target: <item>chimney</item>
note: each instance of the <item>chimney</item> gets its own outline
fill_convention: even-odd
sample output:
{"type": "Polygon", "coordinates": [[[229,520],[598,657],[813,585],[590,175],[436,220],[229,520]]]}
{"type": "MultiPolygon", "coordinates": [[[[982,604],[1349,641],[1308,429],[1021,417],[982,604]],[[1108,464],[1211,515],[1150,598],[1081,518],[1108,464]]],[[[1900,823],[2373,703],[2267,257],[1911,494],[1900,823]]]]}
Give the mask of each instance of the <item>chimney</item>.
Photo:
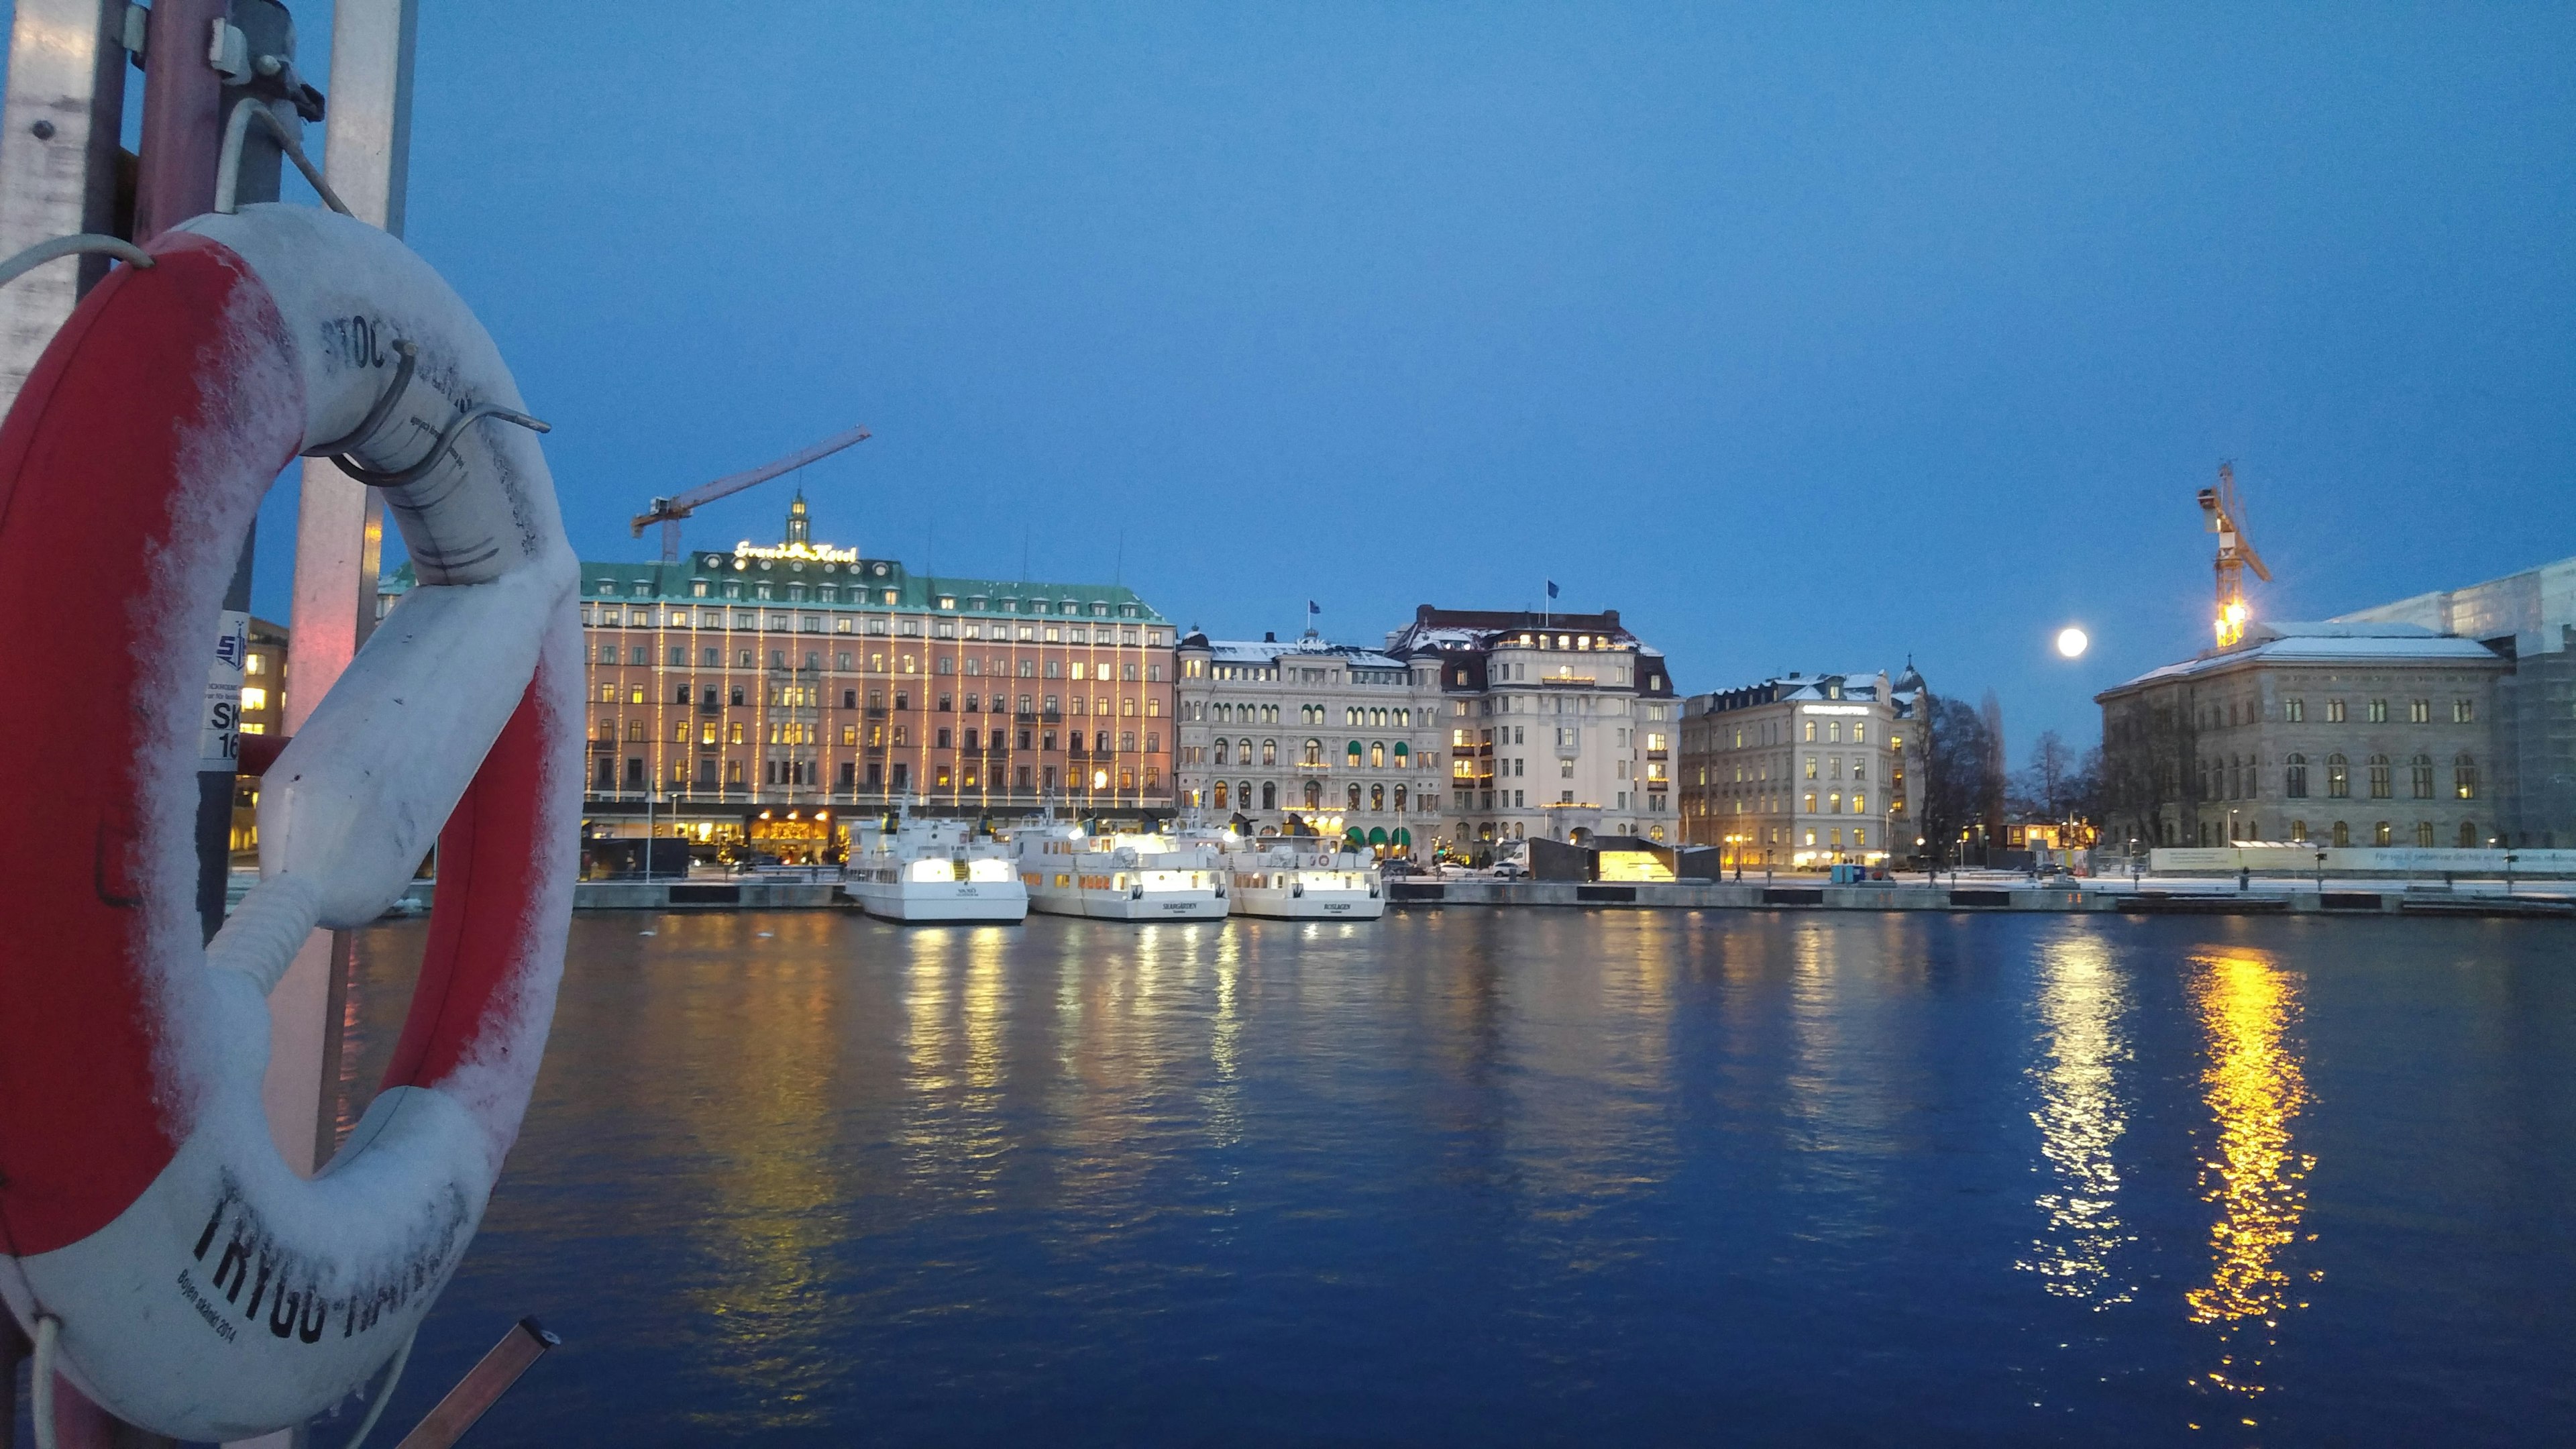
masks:
{"type": "Polygon", "coordinates": [[[1275,631],[1265,631],[1264,638],[1264,643],[1277,643],[1275,631]]]}

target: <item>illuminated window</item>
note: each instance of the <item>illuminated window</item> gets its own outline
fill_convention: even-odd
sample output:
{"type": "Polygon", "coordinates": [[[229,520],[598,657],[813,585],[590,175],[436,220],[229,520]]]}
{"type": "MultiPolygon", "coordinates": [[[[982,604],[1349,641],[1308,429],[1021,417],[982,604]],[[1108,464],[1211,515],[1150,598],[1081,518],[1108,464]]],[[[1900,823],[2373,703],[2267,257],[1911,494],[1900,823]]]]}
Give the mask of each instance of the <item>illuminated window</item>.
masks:
{"type": "Polygon", "coordinates": [[[2473,757],[2465,752],[2454,757],[2454,789],[2456,798],[2463,799],[2475,798],[2477,789],[2477,773],[2473,757]]]}
{"type": "Polygon", "coordinates": [[[257,675],[267,673],[267,658],[259,653],[252,653],[244,660],[244,670],[247,675],[257,675]]]}
{"type": "Polygon", "coordinates": [[[2347,758],[2339,752],[2329,756],[2327,763],[2327,793],[2329,798],[2348,798],[2350,793],[2349,764],[2347,758]]]}
{"type": "Polygon", "coordinates": [[[246,710],[265,710],[268,706],[268,692],[264,687],[246,686],[241,689],[241,707],[246,710]]]}

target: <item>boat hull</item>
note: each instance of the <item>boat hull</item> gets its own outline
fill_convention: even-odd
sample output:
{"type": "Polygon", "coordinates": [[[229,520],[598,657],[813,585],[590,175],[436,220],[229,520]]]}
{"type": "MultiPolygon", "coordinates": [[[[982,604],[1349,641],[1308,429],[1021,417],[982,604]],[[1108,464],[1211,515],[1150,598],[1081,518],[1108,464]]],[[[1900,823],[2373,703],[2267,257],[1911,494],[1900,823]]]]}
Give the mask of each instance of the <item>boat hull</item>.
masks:
{"type": "Polygon", "coordinates": [[[1223,919],[1228,913],[1228,900],[1212,891],[1149,892],[1140,898],[1122,891],[1042,891],[1031,896],[1030,908],[1043,913],[1123,921],[1190,920],[1223,919]]]}
{"type": "Polygon", "coordinates": [[[1018,881],[969,882],[845,883],[842,891],[870,915],[885,920],[912,924],[1022,922],[1031,907],[1027,891],[1018,881]]]}
{"type": "Polygon", "coordinates": [[[1285,919],[1377,920],[1383,916],[1386,904],[1383,896],[1372,896],[1366,891],[1322,891],[1310,889],[1301,895],[1286,890],[1237,887],[1232,898],[1233,913],[1240,916],[1285,919]]]}

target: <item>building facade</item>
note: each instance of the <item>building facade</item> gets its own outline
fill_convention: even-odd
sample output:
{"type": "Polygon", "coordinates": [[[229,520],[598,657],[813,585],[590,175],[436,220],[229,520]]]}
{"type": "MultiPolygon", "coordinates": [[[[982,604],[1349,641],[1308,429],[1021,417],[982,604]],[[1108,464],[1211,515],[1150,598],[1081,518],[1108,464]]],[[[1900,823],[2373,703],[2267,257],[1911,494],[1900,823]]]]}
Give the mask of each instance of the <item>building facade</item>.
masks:
{"type": "Polygon", "coordinates": [[[2513,662],[2481,643],[2410,623],[2255,623],[2239,644],[2150,672],[2100,694],[2107,810],[2101,843],[2109,849],[2293,841],[2335,846],[2484,847],[2502,836],[2494,765],[2497,704],[2513,662]]]}
{"type": "Polygon", "coordinates": [[[1295,640],[1217,641],[1193,630],[1179,645],[1178,779],[1182,806],[1219,821],[1240,818],[1253,833],[1286,832],[1301,826],[1331,835],[1357,828],[1365,840],[1398,851],[1427,852],[1448,838],[1448,715],[1434,663],[1326,640],[1311,630],[1295,640]]]}
{"type": "MultiPolygon", "coordinates": [[[[738,846],[790,860],[825,860],[843,844],[839,813],[909,800],[918,810],[1016,815],[1050,805],[1090,813],[1152,815],[1173,809],[1174,639],[1172,624],[1127,588],[920,575],[896,561],[812,541],[806,502],[797,496],[781,544],[693,552],[677,563],[584,563],[581,574],[590,763],[586,829],[593,837],[641,835],[650,809],[656,837],[682,835],[702,846],[738,846]]],[[[412,586],[408,564],[387,581],[392,596],[412,586]]]]}
{"type": "Polygon", "coordinates": [[[2406,623],[2476,641],[2509,662],[2506,674],[2498,680],[2492,717],[2493,805],[2498,835],[2514,846],[2549,848],[2576,845],[2576,557],[2461,589],[2426,594],[2343,616],[2339,623],[2406,623]]]}
{"type": "Polygon", "coordinates": [[[1737,689],[1693,696],[1684,702],[1680,730],[1684,840],[1719,849],[1726,869],[1806,869],[1846,863],[1879,864],[1916,854],[1922,742],[1914,726],[1924,695],[1923,681],[1910,668],[1893,682],[1886,673],[1790,675],[1737,689]]]}
{"type": "Polygon", "coordinates": [[[1459,846],[1533,837],[1571,842],[1606,833],[1669,842],[1679,835],[1672,800],[1678,705],[1663,656],[1621,626],[1616,609],[1589,614],[1441,609],[1423,604],[1412,623],[1389,634],[1384,654],[1432,674],[1445,709],[1449,829],[1459,846]]]}
{"type": "MultiPolygon", "coordinates": [[[[241,735],[266,736],[284,734],[288,632],[284,626],[254,616],[249,620],[238,726],[241,735]]],[[[237,778],[229,834],[237,865],[256,862],[238,858],[255,854],[259,840],[256,812],[260,780],[249,775],[237,778]]]]}

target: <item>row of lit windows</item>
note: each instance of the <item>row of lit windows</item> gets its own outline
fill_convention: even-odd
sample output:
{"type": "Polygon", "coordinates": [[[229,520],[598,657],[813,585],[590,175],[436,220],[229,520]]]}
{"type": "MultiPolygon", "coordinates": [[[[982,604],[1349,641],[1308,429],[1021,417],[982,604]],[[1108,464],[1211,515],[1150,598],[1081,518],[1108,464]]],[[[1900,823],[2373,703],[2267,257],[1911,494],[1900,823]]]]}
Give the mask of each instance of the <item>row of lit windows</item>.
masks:
{"type": "MultiPolygon", "coordinates": [[[[1114,703],[1109,695],[1096,697],[1022,694],[1017,697],[1017,714],[1034,715],[1040,701],[1045,715],[1117,714],[1124,717],[1160,718],[1160,696],[1120,696],[1114,703]]],[[[827,692],[811,686],[776,686],[766,692],[766,704],[781,708],[819,708],[827,692]]],[[[621,686],[611,680],[598,686],[597,702],[641,705],[647,702],[647,686],[639,681],[621,686]]],[[[675,708],[688,708],[693,702],[693,686],[685,682],[672,685],[669,703],[675,708]]],[[[703,708],[718,707],[719,687],[696,688],[694,703],[703,708]]],[[[722,688],[724,703],[738,707],[746,704],[746,687],[738,684],[722,688]]],[[[963,713],[985,712],[986,696],[970,690],[963,695],[963,713]]],[[[930,707],[941,713],[955,712],[956,695],[942,690],[930,707]]],[[[866,708],[873,712],[885,711],[887,696],[881,689],[866,693],[866,708]]],[[[989,713],[1011,713],[1010,698],[997,692],[989,697],[989,713]]],[[[893,711],[909,713],[912,696],[907,689],[893,692],[893,711]]],[[[840,708],[859,709],[860,692],[853,688],[840,690],[840,708]]]]}
{"type": "MultiPolygon", "coordinates": [[[[749,743],[745,723],[675,718],[669,723],[668,743],[684,746],[692,741],[701,746],[749,743]]],[[[845,747],[887,748],[910,748],[914,736],[906,724],[847,724],[838,727],[837,742],[845,747]]],[[[810,745],[828,743],[833,733],[827,727],[805,721],[784,720],[768,723],[766,734],[768,745],[810,745]]],[[[600,715],[593,723],[591,739],[600,741],[649,742],[651,725],[645,716],[629,716],[621,723],[615,715],[600,715]]],[[[985,731],[970,727],[961,731],[965,751],[1006,749],[1010,733],[1001,727],[985,731]]],[[[1034,731],[1017,730],[1017,749],[1028,750],[1037,739],[1037,748],[1051,752],[1057,749],[1057,730],[1034,731]]],[[[919,738],[931,748],[949,750],[961,733],[947,726],[924,731],[919,738]]],[[[1138,731],[1116,731],[1119,753],[1136,752],[1138,731]]],[[[1104,729],[1092,734],[1094,753],[1110,753],[1112,732],[1104,729]]],[[[1159,754],[1162,745],[1159,730],[1142,733],[1144,753],[1159,754]]],[[[1069,752],[1084,753],[1086,732],[1077,729],[1066,733],[1069,752]]]]}
{"type": "MultiPolygon", "coordinates": [[[[965,762],[936,764],[928,770],[933,788],[940,791],[1054,791],[1060,787],[1058,766],[1016,766],[1014,778],[1005,780],[1001,769],[965,762]]],[[[675,792],[748,789],[744,760],[698,756],[693,773],[686,758],[671,760],[664,786],[675,792]]],[[[1070,767],[1062,778],[1071,789],[1136,793],[1140,783],[1147,794],[1160,791],[1163,777],[1158,767],[1100,766],[1070,767]]],[[[857,762],[842,762],[837,771],[837,789],[903,793],[911,788],[909,763],[868,762],[863,780],[857,762]]],[[[596,764],[591,788],[602,794],[647,788],[647,778],[641,758],[627,758],[622,774],[612,759],[602,757],[596,764]]],[[[810,760],[765,760],[764,786],[816,786],[820,778],[818,762],[810,760]]]]}
{"type": "MultiPolygon", "coordinates": [[[[1091,679],[1162,682],[1162,664],[1127,662],[1120,664],[1075,660],[1020,658],[1015,662],[1000,655],[991,657],[938,655],[932,658],[930,672],[940,675],[993,676],[998,677],[1091,679]]],[[[604,666],[651,667],[653,656],[648,645],[606,642],[597,645],[594,662],[604,666]]],[[[921,674],[921,656],[870,651],[865,657],[865,673],[921,674]]],[[[699,646],[696,668],[723,668],[725,651],[714,646],[699,646]]],[[[665,656],[665,668],[689,668],[691,651],[688,646],[668,646],[665,656]]],[[[748,648],[733,650],[733,668],[756,668],[757,651],[748,648]]],[[[836,651],[833,656],[835,671],[852,673],[857,656],[851,651],[836,651]]],[[[789,668],[789,650],[767,650],[768,667],[776,671],[789,668]]],[[[803,653],[803,670],[820,672],[822,655],[818,650],[803,653]]]]}
{"type": "MultiPolygon", "coordinates": [[[[715,609],[635,604],[624,609],[606,600],[615,593],[615,582],[603,579],[597,586],[604,602],[583,607],[584,624],[672,627],[724,628],[729,616],[735,628],[759,627],[743,621],[757,619],[764,611],[715,609]]],[[[1103,644],[1120,637],[1126,642],[1163,646],[1170,642],[1164,629],[1114,629],[1104,626],[1096,631],[1103,644]]],[[[1019,639],[1057,642],[1059,633],[1069,633],[1073,642],[1084,642],[1084,626],[1016,625],[1019,639]]],[[[786,583],[783,594],[774,594],[771,582],[753,581],[751,600],[799,603],[808,600],[806,584],[786,583]]],[[[847,603],[895,605],[901,601],[895,589],[868,590],[854,586],[847,593],[847,603]]],[[[1005,622],[965,621],[966,637],[977,638],[989,627],[994,638],[1009,638],[1014,626],[1005,622]]],[[[813,602],[835,605],[844,601],[837,585],[823,584],[815,587],[813,602]]],[[[746,598],[740,581],[726,580],[720,596],[736,600],[746,598]]],[[[931,621],[938,637],[954,637],[957,622],[943,619],[931,621]]],[[[692,580],[691,598],[713,598],[708,579],[692,580]]],[[[901,633],[918,634],[925,623],[919,616],[900,619],[901,633]]],[[[940,595],[935,603],[944,612],[958,609],[957,596],[940,595]]],[[[1057,612],[1069,618],[1082,612],[1076,601],[1065,600],[1057,612]]],[[[886,633],[886,617],[871,616],[867,633],[886,633]]],[[[1130,620],[1139,617],[1138,605],[1120,605],[1119,615],[1130,620]]],[[[1099,618],[1109,617],[1110,606],[1096,601],[1089,612],[1099,618]]],[[[1017,612],[1017,600],[1004,599],[996,612],[1017,612]]],[[[1048,614],[1045,601],[1031,601],[1030,614],[1048,614]]],[[[984,612],[984,598],[968,598],[969,610],[984,612]]],[[[647,595],[650,585],[640,580],[633,585],[634,594],[647,595]]],[[[835,632],[849,632],[845,617],[835,632]]]]}

